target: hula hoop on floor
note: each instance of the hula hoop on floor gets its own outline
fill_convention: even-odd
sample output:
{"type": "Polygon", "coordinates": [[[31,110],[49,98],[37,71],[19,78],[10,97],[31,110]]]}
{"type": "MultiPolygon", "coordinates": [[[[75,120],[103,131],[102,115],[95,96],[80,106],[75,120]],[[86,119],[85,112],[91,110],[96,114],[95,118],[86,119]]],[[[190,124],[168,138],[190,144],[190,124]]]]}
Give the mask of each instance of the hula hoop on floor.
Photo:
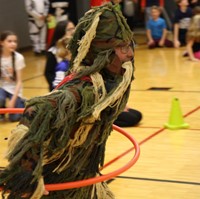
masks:
{"type": "MultiPolygon", "coordinates": [[[[101,175],[103,176],[99,176],[92,178],[71,182],[62,183],[52,184],[46,184],[45,186],[46,190],[51,191],[65,190],[66,189],[78,188],[91,185],[94,184],[110,179],[124,172],[134,165],[137,161],[139,157],[140,153],[140,150],[139,145],[134,138],[121,128],[115,125],[113,125],[113,129],[120,133],[130,140],[132,143],[135,149],[135,152],[133,157],[127,164],[116,170],[107,174],[101,175]]],[[[10,109],[6,108],[3,110],[4,109],[0,109],[0,113],[22,113],[24,109],[10,109]]],[[[0,189],[1,190],[2,190],[1,186],[0,189]]]]}

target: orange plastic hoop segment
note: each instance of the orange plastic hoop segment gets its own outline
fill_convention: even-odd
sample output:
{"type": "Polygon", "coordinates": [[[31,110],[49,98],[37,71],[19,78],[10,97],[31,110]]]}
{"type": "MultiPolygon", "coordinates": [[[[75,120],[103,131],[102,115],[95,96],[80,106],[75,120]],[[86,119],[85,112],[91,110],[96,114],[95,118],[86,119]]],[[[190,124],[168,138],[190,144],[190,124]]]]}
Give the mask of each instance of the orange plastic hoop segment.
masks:
{"type": "MultiPolygon", "coordinates": [[[[82,187],[98,183],[112,178],[124,172],[134,165],[137,161],[139,157],[140,153],[140,149],[139,145],[135,140],[134,138],[121,128],[115,125],[113,125],[113,129],[120,133],[130,140],[134,146],[135,150],[134,156],[133,157],[127,164],[120,168],[110,173],[100,176],[83,180],[76,181],[72,182],[61,183],[55,184],[46,184],[45,186],[46,190],[51,191],[55,191],[69,189],[82,187]]],[[[4,112],[1,108],[0,110],[0,113],[21,113],[23,112],[22,109],[15,110],[6,108],[6,111],[4,108],[4,112]]],[[[0,189],[1,190],[2,190],[1,186],[0,189]]]]}
{"type": "Polygon", "coordinates": [[[24,112],[24,108],[0,108],[0,114],[11,113],[11,114],[18,113],[23,113],[24,112]]]}

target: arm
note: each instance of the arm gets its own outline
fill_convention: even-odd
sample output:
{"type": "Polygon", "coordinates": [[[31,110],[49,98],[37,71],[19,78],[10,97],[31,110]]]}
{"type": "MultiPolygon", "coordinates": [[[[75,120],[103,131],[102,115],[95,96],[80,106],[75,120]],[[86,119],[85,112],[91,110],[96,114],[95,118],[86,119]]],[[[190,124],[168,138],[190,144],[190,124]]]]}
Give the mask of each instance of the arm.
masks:
{"type": "Polygon", "coordinates": [[[176,23],[174,25],[174,47],[176,48],[180,47],[180,42],[178,38],[179,32],[179,25],[180,24],[176,23]]]}
{"type": "Polygon", "coordinates": [[[165,42],[167,35],[167,31],[164,27],[163,32],[160,42],[159,40],[159,46],[163,46],[165,42]]]}
{"type": "Polygon", "coordinates": [[[188,54],[189,54],[189,57],[191,61],[200,61],[194,57],[194,53],[193,52],[192,47],[194,43],[194,41],[195,40],[191,39],[187,42],[187,46],[186,46],[188,54]]]}
{"type": "Polygon", "coordinates": [[[49,89],[51,92],[52,88],[52,84],[55,78],[55,70],[57,63],[57,61],[54,54],[51,52],[47,52],[47,57],[46,61],[44,74],[49,86],[49,89]]]}
{"type": "Polygon", "coordinates": [[[152,44],[153,42],[154,44],[154,41],[152,37],[151,30],[149,29],[148,28],[146,32],[148,40],[148,45],[152,44]]]}
{"type": "Polygon", "coordinates": [[[16,101],[18,97],[18,95],[20,91],[22,84],[22,77],[21,79],[22,70],[20,69],[21,70],[16,70],[16,81],[17,81],[14,93],[12,97],[9,101],[8,104],[8,108],[14,108],[16,103],[16,101]]]}
{"type": "Polygon", "coordinates": [[[9,108],[13,108],[15,107],[16,101],[17,99],[22,86],[22,70],[25,66],[25,64],[24,57],[20,54],[16,52],[12,55],[14,56],[15,64],[15,69],[12,69],[16,71],[16,81],[15,79],[16,83],[15,90],[14,90],[12,98],[9,100],[8,105],[9,108]]]}

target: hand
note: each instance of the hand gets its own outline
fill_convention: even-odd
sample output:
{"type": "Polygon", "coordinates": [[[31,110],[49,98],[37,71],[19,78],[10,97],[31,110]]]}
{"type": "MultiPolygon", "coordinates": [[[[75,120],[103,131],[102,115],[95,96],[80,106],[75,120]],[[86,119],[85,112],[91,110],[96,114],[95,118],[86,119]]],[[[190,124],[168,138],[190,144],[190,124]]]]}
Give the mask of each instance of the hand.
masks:
{"type": "Polygon", "coordinates": [[[179,48],[180,46],[180,42],[177,40],[174,41],[174,46],[175,48],[179,48]]]}
{"type": "Polygon", "coordinates": [[[149,40],[148,43],[148,45],[150,45],[154,44],[154,40],[149,40]]]}
{"type": "Polygon", "coordinates": [[[49,195],[49,190],[48,192],[45,188],[43,195],[49,195]]]}
{"type": "Polygon", "coordinates": [[[196,62],[200,61],[200,60],[194,57],[192,58],[190,58],[190,60],[196,62]]]}
{"type": "Polygon", "coordinates": [[[16,100],[12,99],[8,101],[8,103],[7,107],[10,108],[14,108],[15,106],[15,101],[16,100]]]}
{"type": "Polygon", "coordinates": [[[43,21],[47,18],[43,15],[41,15],[39,19],[43,21]]]}
{"type": "Polygon", "coordinates": [[[128,106],[126,106],[124,110],[124,112],[128,112],[129,110],[128,106]]]}
{"type": "Polygon", "coordinates": [[[162,47],[164,46],[164,40],[160,40],[159,42],[159,46],[162,47]]]}

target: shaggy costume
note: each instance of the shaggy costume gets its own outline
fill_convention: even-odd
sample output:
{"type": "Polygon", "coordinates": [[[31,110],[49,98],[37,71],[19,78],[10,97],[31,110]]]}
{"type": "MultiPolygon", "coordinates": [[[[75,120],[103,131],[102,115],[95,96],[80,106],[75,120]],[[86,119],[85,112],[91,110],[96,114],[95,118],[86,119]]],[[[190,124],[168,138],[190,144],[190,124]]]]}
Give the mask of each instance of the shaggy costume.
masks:
{"type": "Polygon", "coordinates": [[[112,126],[113,122],[124,108],[128,99],[131,81],[133,78],[133,63],[129,61],[123,64],[123,75],[116,75],[105,68],[118,58],[114,52],[114,48],[122,43],[130,43],[132,40],[132,33],[120,11],[114,6],[109,3],[101,7],[97,7],[87,12],[84,17],[80,20],[75,33],[69,45],[72,55],[72,61],[70,67],[70,74],[58,85],[57,89],[45,96],[37,97],[28,101],[22,119],[17,127],[12,133],[9,143],[9,147],[8,156],[9,164],[6,168],[0,175],[0,185],[3,186],[3,199],[7,190],[9,199],[13,198],[16,199],[25,197],[24,193],[27,193],[26,198],[37,199],[41,198],[56,199],[113,199],[114,196],[107,186],[105,182],[95,184],[90,186],[67,190],[50,192],[48,196],[43,196],[44,184],[75,181],[94,177],[100,175],[99,167],[103,166],[106,141],[112,130],[112,126]]]}

